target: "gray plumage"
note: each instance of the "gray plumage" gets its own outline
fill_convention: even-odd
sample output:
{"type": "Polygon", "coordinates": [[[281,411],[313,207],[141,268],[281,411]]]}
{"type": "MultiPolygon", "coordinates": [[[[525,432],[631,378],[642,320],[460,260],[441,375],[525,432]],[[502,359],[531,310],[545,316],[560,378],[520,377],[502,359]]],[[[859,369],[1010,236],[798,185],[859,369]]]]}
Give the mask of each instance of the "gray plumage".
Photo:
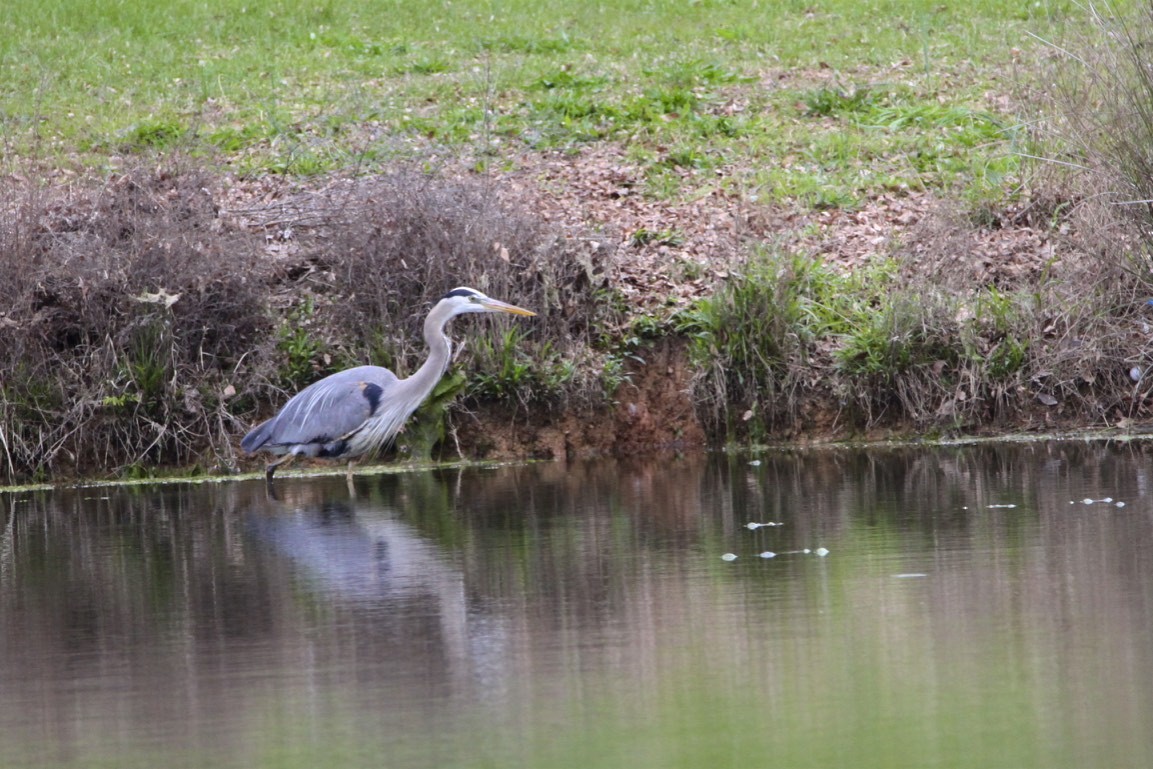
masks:
{"type": "Polygon", "coordinates": [[[289,400],[276,416],[257,426],[242,439],[241,448],[248,453],[264,451],[281,457],[266,466],[266,477],[270,482],[277,467],[297,456],[352,459],[377,452],[392,442],[408,418],[433,390],[451,362],[451,341],[443,330],[450,320],[460,314],[478,312],[500,312],[529,316],[535,313],[488,297],[474,289],[462,287],[450,291],[433,308],[424,322],[424,338],[429,348],[429,358],[412,376],[401,380],[385,367],[361,366],[336,373],[313,383],[289,400]]]}
{"type": "Polygon", "coordinates": [[[361,366],[334,374],[310,385],[290,400],[276,416],[255,428],[241,441],[241,448],[251,453],[261,449],[275,454],[293,453],[310,457],[340,456],[346,452],[344,447],[350,438],[378,413],[382,396],[392,391],[400,380],[389,369],[373,366],[361,366]]]}

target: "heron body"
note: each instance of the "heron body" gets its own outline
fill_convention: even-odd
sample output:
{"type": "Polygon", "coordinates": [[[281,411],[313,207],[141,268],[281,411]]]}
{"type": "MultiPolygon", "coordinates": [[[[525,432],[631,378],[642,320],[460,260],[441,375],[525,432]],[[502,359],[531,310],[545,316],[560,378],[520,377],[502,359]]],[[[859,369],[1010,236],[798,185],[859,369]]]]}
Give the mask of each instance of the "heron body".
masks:
{"type": "Polygon", "coordinates": [[[266,466],[266,477],[270,482],[278,466],[298,456],[353,459],[378,452],[392,441],[411,415],[432,391],[447,369],[452,355],[451,341],[445,333],[446,324],[459,314],[498,312],[529,316],[535,313],[491,298],[474,289],[462,287],[448,292],[432,309],[424,323],[424,339],[429,348],[429,357],[411,377],[401,379],[384,367],[361,366],[339,372],[313,383],[290,399],[277,415],[254,428],[241,441],[241,448],[248,453],[264,451],[280,457],[266,466]]]}

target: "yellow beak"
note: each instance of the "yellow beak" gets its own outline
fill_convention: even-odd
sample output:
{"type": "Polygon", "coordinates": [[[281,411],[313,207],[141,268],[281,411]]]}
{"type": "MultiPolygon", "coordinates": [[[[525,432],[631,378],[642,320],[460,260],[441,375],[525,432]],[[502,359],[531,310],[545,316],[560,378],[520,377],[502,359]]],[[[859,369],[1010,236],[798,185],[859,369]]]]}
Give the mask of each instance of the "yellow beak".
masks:
{"type": "Polygon", "coordinates": [[[537,313],[501,301],[490,298],[484,298],[481,303],[486,310],[496,312],[502,312],[524,316],[535,316],[537,313]]]}

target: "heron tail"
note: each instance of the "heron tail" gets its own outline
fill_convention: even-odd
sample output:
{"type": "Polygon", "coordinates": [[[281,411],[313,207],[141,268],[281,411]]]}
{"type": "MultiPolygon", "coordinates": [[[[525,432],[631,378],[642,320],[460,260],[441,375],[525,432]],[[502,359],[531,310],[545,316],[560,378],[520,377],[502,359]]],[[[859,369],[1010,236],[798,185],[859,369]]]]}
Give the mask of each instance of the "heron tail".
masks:
{"type": "Polygon", "coordinates": [[[260,449],[268,440],[271,429],[272,420],[267,420],[250,431],[241,441],[241,448],[248,453],[252,453],[260,449]]]}

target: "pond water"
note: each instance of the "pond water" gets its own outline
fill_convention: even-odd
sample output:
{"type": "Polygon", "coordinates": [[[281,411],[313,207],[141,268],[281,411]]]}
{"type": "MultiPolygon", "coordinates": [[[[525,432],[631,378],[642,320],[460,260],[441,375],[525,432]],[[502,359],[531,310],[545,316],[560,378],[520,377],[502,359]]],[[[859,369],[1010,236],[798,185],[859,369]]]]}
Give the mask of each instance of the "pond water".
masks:
{"type": "Polygon", "coordinates": [[[1033,442],[924,449],[847,450],[445,469],[360,475],[280,478],[273,499],[260,481],[89,488],[0,494],[0,766],[7,767],[662,767],[1153,767],[1153,448],[1137,442],[1033,442]]]}

